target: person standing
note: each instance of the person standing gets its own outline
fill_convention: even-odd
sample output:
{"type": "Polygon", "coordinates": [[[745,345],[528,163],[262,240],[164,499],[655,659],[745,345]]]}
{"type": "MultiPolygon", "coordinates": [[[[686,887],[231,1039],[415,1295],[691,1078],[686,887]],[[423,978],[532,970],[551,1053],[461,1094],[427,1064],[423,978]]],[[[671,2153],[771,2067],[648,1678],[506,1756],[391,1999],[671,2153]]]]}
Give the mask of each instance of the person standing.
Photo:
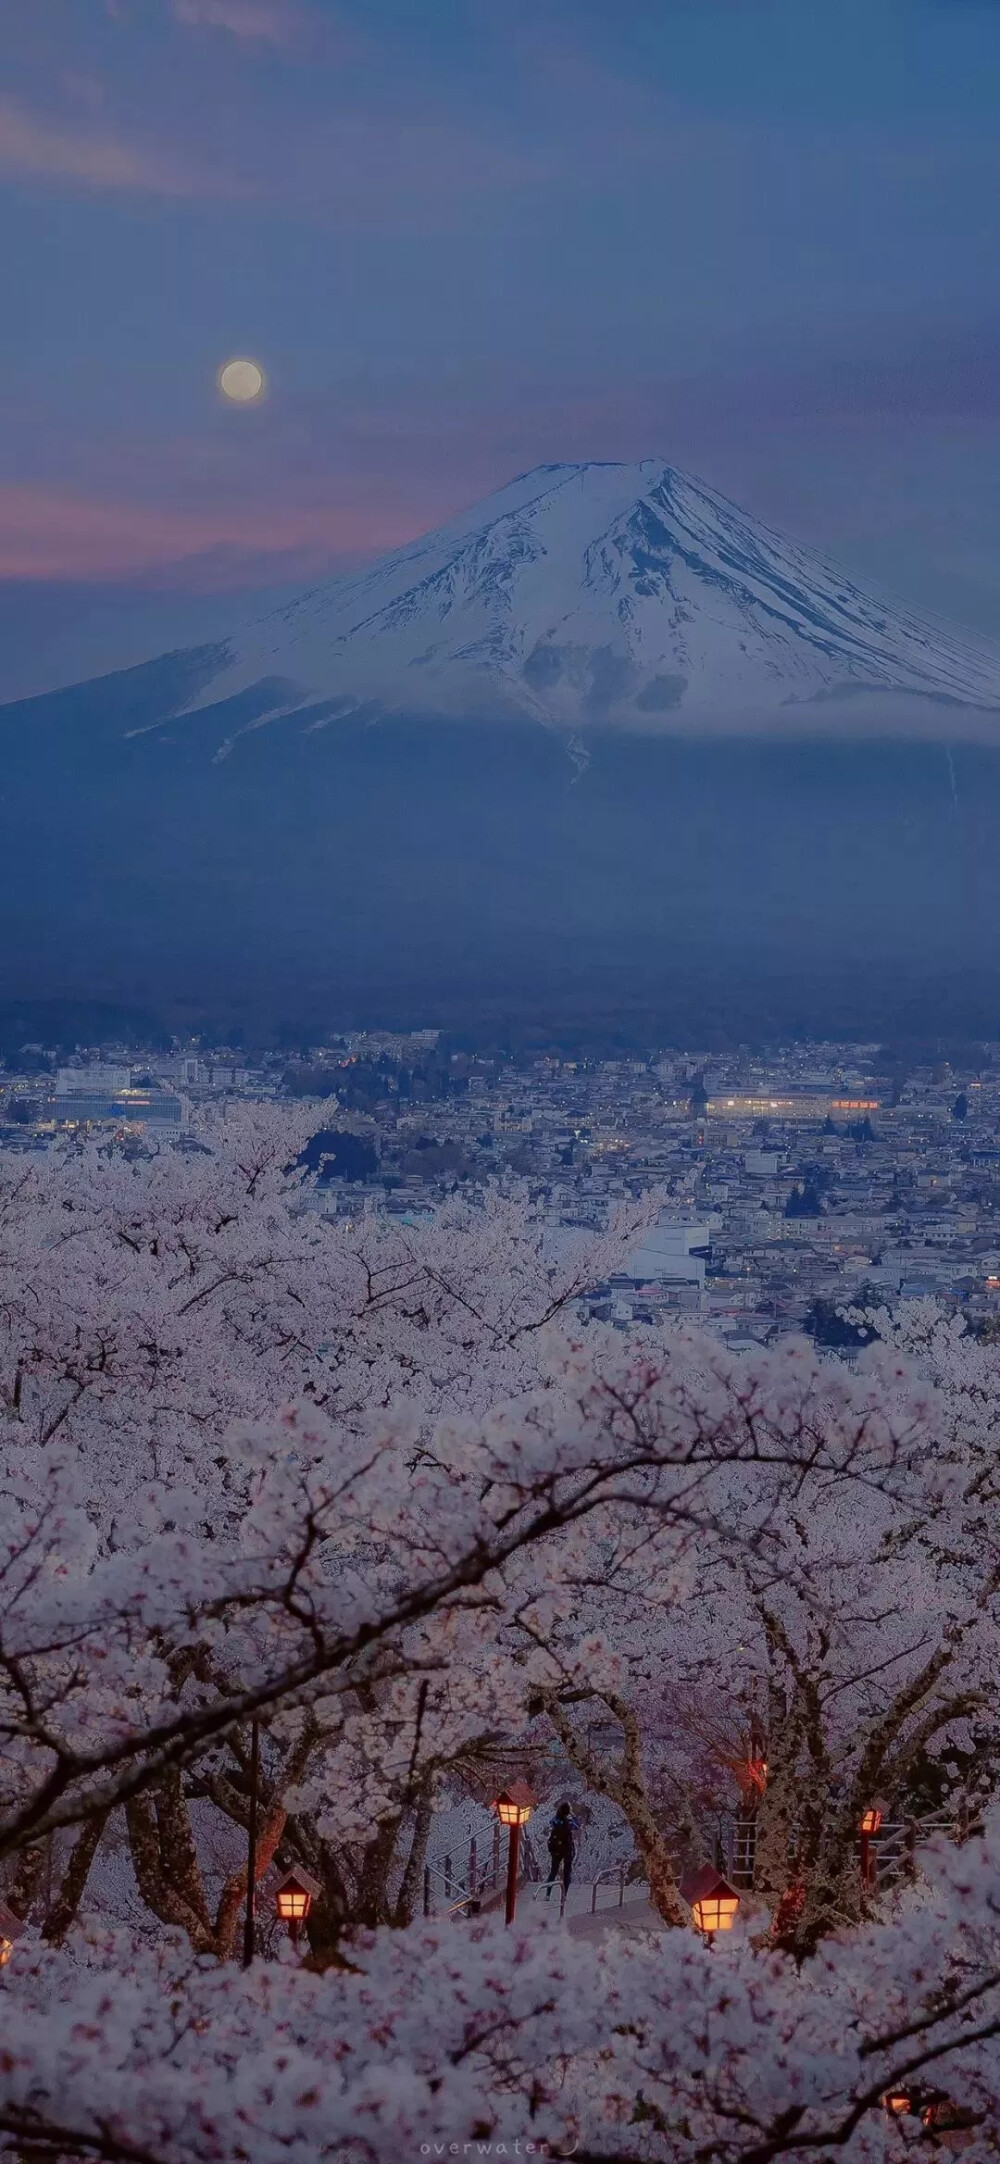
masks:
{"type": "Polygon", "coordinates": [[[574,1834],[579,1828],[579,1821],[573,1816],[569,1802],[563,1801],[558,1806],[550,1827],[548,1838],[550,1869],[545,1898],[550,1900],[553,1884],[561,1877],[560,1915],[564,1911],[571,1882],[575,1851],[574,1834]]]}

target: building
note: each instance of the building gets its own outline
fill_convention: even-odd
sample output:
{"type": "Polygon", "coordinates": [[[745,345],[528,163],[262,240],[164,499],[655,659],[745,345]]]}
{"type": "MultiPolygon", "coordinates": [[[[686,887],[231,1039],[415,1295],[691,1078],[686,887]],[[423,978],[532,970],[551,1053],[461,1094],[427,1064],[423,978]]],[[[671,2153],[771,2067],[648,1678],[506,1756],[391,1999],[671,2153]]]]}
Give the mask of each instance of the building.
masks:
{"type": "Polygon", "coordinates": [[[56,1097],[113,1097],[131,1086],[132,1067],[96,1064],[57,1070],[54,1087],[56,1097]]]}
{"type": "Polygon", "coordinates": [[[700,1289],[704,1288],[706,1263],[711,1247],[711,1231],[707,1222],[682,1222],[662,1220],[644,1233],[641,1244],[628,1258],[627,1275],[633,1281],[695,1285],[700,1289]]]}
{"type": "Polygon", "coordinates": [[[57,1080],[56,1090],[41,1116],[61,1128],[101,1125],[155,1133],[166,1139],[180,1134],[185,1123],[185,1108],[181,1097],[156,1085],[132,1087],[128,1069],[125,1086],[109,1087],[92,1079],[108,1073],[116,1076],[119,1070],[89,1069],[61,1070],[57,1080]],[[69,1076],[74,1086],[58,1086],[69,1076]]]}

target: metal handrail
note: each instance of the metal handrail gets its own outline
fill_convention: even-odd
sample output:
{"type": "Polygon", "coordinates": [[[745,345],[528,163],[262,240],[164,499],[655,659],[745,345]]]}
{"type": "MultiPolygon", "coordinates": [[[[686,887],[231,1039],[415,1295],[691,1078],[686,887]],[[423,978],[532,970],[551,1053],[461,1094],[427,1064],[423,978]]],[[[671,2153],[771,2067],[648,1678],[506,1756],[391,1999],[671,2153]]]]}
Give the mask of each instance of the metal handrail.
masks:
{"type": "MultiPolygon", "coordinates": [[[[619,1894],[617,1905],[621,1909],[624,1905],[626,1884],[629,1865],[634,1858],[614,1866],[607,1867],[591,1881],[591,1913],[596,1914],[598,1905],[598,1888],[606,1882],[618,1880],[619,1894]]],[[[632,1883],[644,1883],[639,1880],[632,1883]]]]}

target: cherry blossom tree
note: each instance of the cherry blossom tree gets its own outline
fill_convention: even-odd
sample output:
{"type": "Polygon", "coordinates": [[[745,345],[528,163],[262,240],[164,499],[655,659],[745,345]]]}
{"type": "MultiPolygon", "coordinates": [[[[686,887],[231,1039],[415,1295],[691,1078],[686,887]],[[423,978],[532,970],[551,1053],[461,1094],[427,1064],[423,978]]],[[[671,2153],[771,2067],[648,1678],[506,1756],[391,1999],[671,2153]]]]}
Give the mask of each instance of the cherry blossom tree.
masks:
{"type": "Polygon", "coordinates": [[[855,1378],[793,1344],[726,1377],[753,1430],[794,1432],[800,1455],[793,1485],[733,1459],[716,1487],[730,1535],[703,1540],[685,1556],[690,1583],[678,1601],[669,1557],[658,1553],[641,1518],[633,1529],[634,1557],[580,1571],[578,1600],[550,1646],[554,1676],[536,1698],[578,1775],[616,1802],[629,1821],[663,1919],[684,1922],[672,1861],[696,1837],[712,1788],[734,1808],[756,1791],[757,1889],[799,1952],[862,1911],[864,1892],[858,1866],[861,1815],[876,1801],[905,1805],[934,1754],[957,1753],[982,1798],[995,1784],[997,1755],[993,1700],[1000,1562],[996,1524],[983,1509],[984,1435],[968,1433],[941,1388],[929,1389],[890,1350],[874,1349],[855,1378]],[[618,1673],[579,1675],[579,1629],[601,1621],[618,1673]],[[882,1454],[887,1413],[895,1440],[888,1459],[882,1454]]]}
{"type": "MultiPolygon", "coordinates": [[[[476,1208],[451,1203],[434,1226],[412,1229],[375,1218],[345,1227],[307,1209],[298,1159],[316,1113],[245,1107],[209,1123],[197,1155],[163,1151],[135,1162],[96,1147],[69,1147],[0,1177],[0,1383],[10,1492],[20,1498],[6,1589],[24,1602],[16,1572],[48,1571],[56,1548],[74,1576],[86,1572],[91,1591],[150,1543],[174,1541],[174,1573],[199,1572],[198,1545],[208,1541],[220,1600],[220,1569],[264,1476],[260,1456],[232,1445],[233,1430],[297,1400],[345,1438],[344,1480],[350,1488],[352,1447],[364,1464],[370,1423],[406,1397],[411,1456],[445,1411],[474,1414],[540,1381],[540,1337],[635,1233],[635,1213],[558,1265],[546,1253],[544,1220],[523,1195],[491,1189],[476,1208]]],[[[199,1880],[186,1789],[172,1760],[129,1800],[129,1831],[138,1883],[163,1922],[184,1922],[202,1947],[230,1944],[238,1906],[237,1873],[211,1905],[199,1880]]],[[[153,1638],[158,1692],[177,1701],[181,1733],[199,1690],[211,1692],[212,1658],[171,1620],[112,1621],[134,1699],[153,1638]]],[[[264,1757],[271,1796],[260,1851],[263,1870],[286,1823],[280,1797],[322,1732],[316,1721],[284,1743],[274,1729],[264,1757]]],[[[228,1724],[202,1779],[203,1794],[245,1818],[247,1734],[228,1724]]],[[[101,1810],[87,1800],[87,1827],[55,1897],[52,1930],[66,1929],[81,1896],[101,1810]]],[[[12,1892],[22,1908],[38,1897],[50,1852],[38,1842],[19,1859],[12,1892]]],[[[13,1684],[25,1733],[40,1736],[38,1701],[25,1708],[23,1670],[13,1684]]],[[[116,1595],[83,1629],[100,1632],[115,1612],[116,1595]]],[[[369,1858],[356,1875],[370,1886],[377,1858],[369,1858]]],[[[103,1646],[99,1678],[110,1679],[114,1664],[103,1646]]],[[[409,1482],[409,1461],[397,1451],[393,1467],[409,1482]]],[[[369,1695],[388,1687],[385,1677],[366,1680],[369,1695]]],[[[179,1575],[167,1599],[184,1607],[179,1575]]],[[[373,1922],[381,1911],[370,1899],[359,1904],[373,1922]]]]}
{"type": "Polygon", "coordinates": [[[970,1722],[991,1719],[998,1564],[992,1484],[993,1367],[936,1322],[902,1347],[883,1337],[853,1373],[795,1343],[743,1360],[687,1329],[639,1343],[575,1322],[575,1295],[634,1228],[622,1224],[559,1267],[547,1256],[544,1221],[522,1194],[451,1205],[428,1227],[328,1224],[308,1207],[297,1162],[310,1121],[265,1110],[209,1127],[203,1153],[125,1160],[75,1149],[11,1177],[0,1196],[0,1352],[5,1512],[0,1553],[0,1851],[14,1913],[34,1919],[1,1975],[0,2134],[25,2153],[182,2164],[206,2157],[396,2159],[427,2144],[530,2138],[598,2157],[749,2158],[847,2148],[862,2158],[900,2155],[901,2132],[878,2105],[890,2081],[935,2081],[980,2117],[987,2147],[997,2126],[995,1836],[947,1850],[876,1914],[864,1915],[855,1866],[858,1809],[879,1790],[903,1793],[930,1751],[968,1743],[970,1722]],[[412,1920],[430,1819],[440,1792],[544,1731],[630,1824],[666,1934],[594,1951],[463,1923],[427,1933],[412,1920]],[[676,1807],[755,1723],[769,1766],[759,1819],[761,1884],[778,1928],[708,1951],[693,1935],[676,1880],[676,1807]],[[258,1871],[300,1860],[320,1878],[309,1967],[261,1960],[243,1977],[232,1959],[243,1901],[251,1723],[259,1723],[263,1776],[258,1871]],[[135,1930],[74,1926],[101,1845],[124,1836],[140,1913],[135,1930]],[[707,1681],[727,1707],[722,1744],[693,1718],[707,1681]],[[610,1749],[589,1731],[595,1709],[618,1740],[610,1749]]]}
{"type": "Polygon", "coordinates": [[[996,1890],[1000,1847],[993,1827],[984,1839],[928,1857],[922,1879],[889,1922],[859,1928],[800,1964],[785,1954],[757,1952],[740,1929],[709,1949],[691,1932],[588,1945],[553,1927],[511,1934],[488,1922],[379,1933],[356,1946],[351,1968],[316,1976],[290,1962],[258,1963],[251,1972],[197,1960],[176,1936],[153,1948],[95,1930],[65,1950],[19,1945],[1,1979],[0,2135],[32,2156],[107,2158],[110,2164],[198,2164],[207,2159],[337,2158],[344,2164],[394,2164],[411,2156],[580,2155],[594,2164],[663,2159],[750,2164],[836,2153],[867,2164],[892,2164],[925,2139],[918,2108],[927,2097],[935,2142],[963,2141],[972,2163],[993,2156],[1000,2131],[1000,1920],[996,1890]],[[913,2105],[907,2117],[885,2109],[887,2094],[913,2105]]]}

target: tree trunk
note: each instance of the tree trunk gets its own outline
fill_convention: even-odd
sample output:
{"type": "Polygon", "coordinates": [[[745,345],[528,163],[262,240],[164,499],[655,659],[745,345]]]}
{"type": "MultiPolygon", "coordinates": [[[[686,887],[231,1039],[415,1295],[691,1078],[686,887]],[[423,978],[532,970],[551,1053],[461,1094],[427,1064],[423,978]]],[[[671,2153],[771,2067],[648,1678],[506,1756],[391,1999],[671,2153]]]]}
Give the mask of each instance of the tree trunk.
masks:
{"type": "Polygon", "coordinates": [[[89,1875],[109,1814],[105,1810],[85,1822],[79,1833],[62,1879],[57,1897],[42,1925],[42,1937],[47,1943],[60,1945],[76,1918],[89,1875]]]}
{"type": "Polygon", "coordinates": [[[777,1942],[800,1962],[815,1952],[821,1940],[839,1928],[859,1922],[864,1912],[865,1902],[860,1873],[855,1814],[841,1814],[825,1829],[814,1853],[802,1875],[806,1894],[799,1910],[777,1942]]]}
{"type": "Polygon", "coordinates": [[[554,1700],[546,1701],[546,1710],[571,1762],[592,1788],[613,1800],[626,1817],[646,1870],[651,1900],[665,1925],[690,1929],[691,1917],[680,1895],[671,1856],[656,1821],[643,1778],[640,1729],[634,1713],[624,1701],[608,1693],[594,1693],[614,1715],[623,1730],[623,1750],[617,1767],[596,1758],[575,1731],[564,1707],[554,1700]]]}
{"type": "Polygon", "coordinates": [[[767,1784],[757,1809],[753,1883],[755,1892],[775,1910],[796,1875],[796,1868],[792,1860],[792,1845],[798,1811],[797,1782],[780,1764],[772,1771],[769,1763],[767,1784]]]}
{"type": "Polygon", "coordinates": [[[396,1927],[405,1928],[412,1922],[420,1890],[433,1814],[431,1786],[429,1782],[419,1796],[411,1845],[392,1919],[396,1927]]]}
{"type": "Polygon", "coordinates": [[[41,1842],[24,1849],[17,1858],[14,1874],[7,1888],[5,1897],[14,1914],[26,1920],[41,1891],[47,1863],[48,1842],[41,1842]]]}
{"type": "Polygon", "coordinates": [[[142,1900],[160,1920],[183,1929],[196,1953],[215,1953],[215,1937],[196,1860],[194,1876],[182,1881],[175,1880],[165,1868],[160,1826],[149,1792],[140,1792],[126,1804],[125,1811],[131,1858],[137,1886],[142,1900]]]}
{"type": "Polygon", "coordinates": [[[398,1836],[399,1816],[378,1826],[373,1839],[365,1846],[359,1877],[358,1924],[364,1928],[374,1929],[389,1921],[387,1883],[398,1836]]]}

